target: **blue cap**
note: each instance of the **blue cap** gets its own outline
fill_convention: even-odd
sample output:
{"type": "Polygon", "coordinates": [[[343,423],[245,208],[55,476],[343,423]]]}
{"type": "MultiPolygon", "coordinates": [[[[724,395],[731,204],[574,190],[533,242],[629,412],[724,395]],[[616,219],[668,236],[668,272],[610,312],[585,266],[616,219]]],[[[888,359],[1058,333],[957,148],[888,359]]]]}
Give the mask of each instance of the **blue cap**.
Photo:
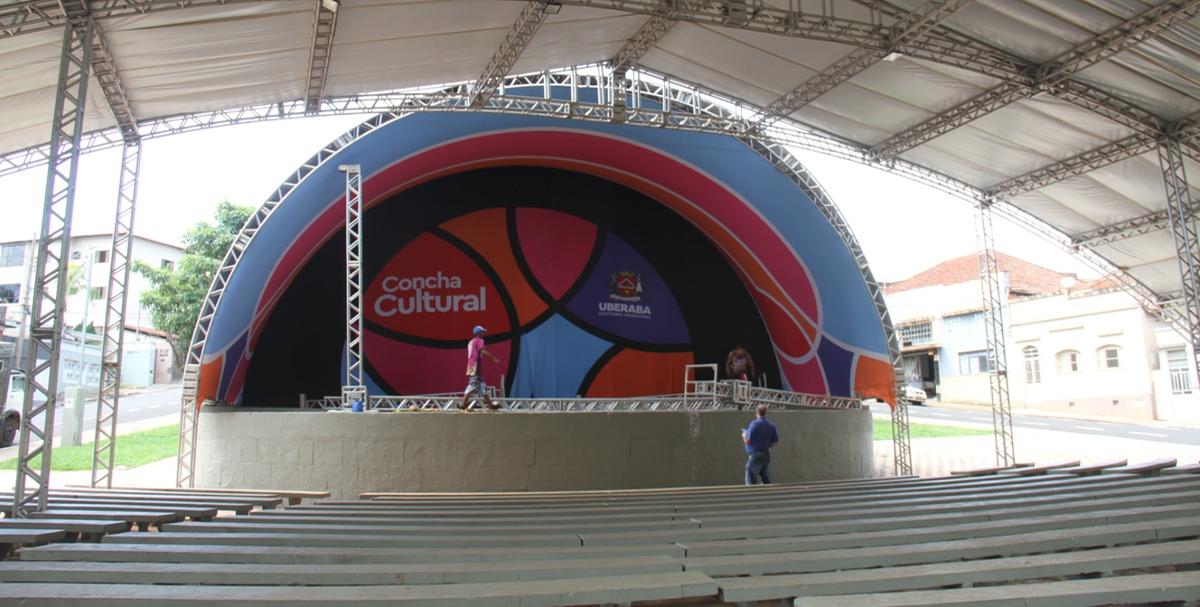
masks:
{"type": "Polygon", "coordinates": [[[482,326],[475,326],[472,331],[473,334],[477,335],[481,333],[485,333],[486,329],[482,326]]]}

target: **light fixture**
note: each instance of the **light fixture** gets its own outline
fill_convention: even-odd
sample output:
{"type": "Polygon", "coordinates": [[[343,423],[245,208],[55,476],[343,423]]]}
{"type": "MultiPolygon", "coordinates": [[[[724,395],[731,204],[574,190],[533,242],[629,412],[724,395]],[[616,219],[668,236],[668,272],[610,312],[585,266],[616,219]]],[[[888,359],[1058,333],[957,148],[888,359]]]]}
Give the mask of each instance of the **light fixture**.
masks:
{"type": "Polygon", "coordinates": [[[561,2],[557,0],[545,0],[542,9],[544,13],[549,15],[558,14],[562,8],[561,2]]]}
{"type": "Polygon", "coordinates": [[[320,3],[323,8],[332,13],[336,13],[340,7],[340,0],[321,0],[320,3]]]}
{"type": "Polygon", "coordinates": [[[883,58],[883,61],[889,62],[893,62],[899,58],[903,57],[903,54],[898,52],[891,52],[883,58]]]}

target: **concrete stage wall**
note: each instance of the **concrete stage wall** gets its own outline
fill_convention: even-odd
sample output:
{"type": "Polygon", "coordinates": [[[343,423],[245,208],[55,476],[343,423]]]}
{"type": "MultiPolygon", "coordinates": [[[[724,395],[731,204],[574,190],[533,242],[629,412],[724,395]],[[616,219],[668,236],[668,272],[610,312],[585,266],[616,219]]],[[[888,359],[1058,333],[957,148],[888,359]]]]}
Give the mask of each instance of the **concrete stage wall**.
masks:
{"type": "MultiPolygon", "coordinates": [[[[742,483],[745,455],[738,433],[753,417],[753,412],[483,413],[352,413],[299,410],[256,410],[233,407],[204,407],[200,413],[196,473],[197,486],[331,490],[334,498],[354,498],[361,491],[497,491],[611,489],[735,484],[742,483]]],[[[776,482],[870,477],[873,472],[872,418],[867,410],[794,410],[771,412],[770,418],[780,430],[781,444],[773,451],[772,474],[776,482]]]]}

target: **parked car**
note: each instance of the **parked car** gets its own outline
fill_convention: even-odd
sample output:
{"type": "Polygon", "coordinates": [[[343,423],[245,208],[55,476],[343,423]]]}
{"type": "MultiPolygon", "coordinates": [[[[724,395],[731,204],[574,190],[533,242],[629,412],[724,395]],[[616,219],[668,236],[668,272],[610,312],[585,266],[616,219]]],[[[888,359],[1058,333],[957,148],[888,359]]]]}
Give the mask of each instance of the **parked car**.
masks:
{"type": "Polygon", "coordinates": [[[907,384],[903,386],[903,392],[902,397],[909,402],[915,404],[922,405],[926,404],[927,398],[926,392],[922,389],[916,386],[907,384]]]}

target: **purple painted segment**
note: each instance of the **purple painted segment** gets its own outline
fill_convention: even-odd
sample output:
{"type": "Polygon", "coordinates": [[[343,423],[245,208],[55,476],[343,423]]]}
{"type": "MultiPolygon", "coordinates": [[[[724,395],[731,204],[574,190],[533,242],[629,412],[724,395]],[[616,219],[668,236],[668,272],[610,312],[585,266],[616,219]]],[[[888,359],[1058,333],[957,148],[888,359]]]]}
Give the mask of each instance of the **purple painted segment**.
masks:
{"type": "Polygon", "coordinates": [[[622,240],[609,233],[597,264],[581,289],[566,307],[586,323],[633,342],[652,344],[688,344],[690,339],[682,313],[668,286],[643,256],[622,240]]]}

